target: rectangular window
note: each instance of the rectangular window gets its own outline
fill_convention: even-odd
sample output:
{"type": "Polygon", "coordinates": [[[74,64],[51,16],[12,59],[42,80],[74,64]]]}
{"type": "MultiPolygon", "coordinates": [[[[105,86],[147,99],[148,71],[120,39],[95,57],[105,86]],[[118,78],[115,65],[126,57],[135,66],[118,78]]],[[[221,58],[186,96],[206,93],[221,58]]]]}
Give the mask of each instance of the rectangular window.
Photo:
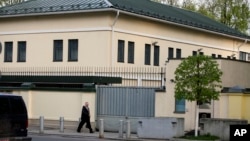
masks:
{"type": "Polygon", "coordinates": [[[53,61],[62,61],[63,59],[63,40],[54,40],[53,56],[53,61]]]}
{"type": "Polygon", "coordinates": [[[212,54],[212,58],[216,58],[216,54],[212,54]]]}
{"type": "Polygon", "coordinates": [[[5,42],[4,57],[4,62],[12,62],[13,54],[13,42],[5,42]]]}
{"type": "Polygon", "coordinates": [[[199,52],[199,55],[204,55],[204,52],[199,52]]]}
{"type": "Polygon", "coordinates": [[[19,41],[18,44],[18,51],[17,58],[17,62],[26,62],[26,41],[19,41]]]}
{"type": "Polygon", "coordinates": [[[175,112],[179,113],[177,112],[181,113],[184,113],[185,111],[185,99],[179,100],[176,99],[175,102],[175,112]]]}
{"type": "Polygon", "coordinates": [[[168,49],[168,59],[170,59],[174,58],[174,49],[170,47],[168,49]]]}
{"type": "Polygon", "coordinates": [[[150,65],[151,57],[151,45],[149,44],[145,44],[145,65],[150,65]]]}
{"type": "Polygon", "coordinates": [[[176,49],[176,58],[181,59],[181,49],[176,49]]]}
{"type": "Polygon", "coordinates": [[[192,54],[194,56],[198,55],[197,54],[197,51],[193,51],[192,54]]]}
{"type": "Polygon", "coordinates": [[[245,52],[240,51],[240,57],[239,55],[240,60],[246,61],[247,53],[245,52]]]}
{"type": "Polygon", "coordinates": [[[78,39],[70,39],[68,43],[68,61],[78,61],[78,39]]]}
{"type": "Polygon", "coordinates": [[[218,55],[218,58],[222,58],[222,55],[218,55]]]}
{"type": "Polygon", "coordinates": [[[154,66],[159,66],[160,50],[159,46],[154,46],[154,66]]]}
{"type": "Polygon", "coordinates": [[[118,40],[118,62],[124,62],[124,48],[125,44],[124,40],[118,40]]]}
{"type": "Polygon", "coordinates": [[[134,42],[128,42],[128,63],[134,63],[134,42]]]}

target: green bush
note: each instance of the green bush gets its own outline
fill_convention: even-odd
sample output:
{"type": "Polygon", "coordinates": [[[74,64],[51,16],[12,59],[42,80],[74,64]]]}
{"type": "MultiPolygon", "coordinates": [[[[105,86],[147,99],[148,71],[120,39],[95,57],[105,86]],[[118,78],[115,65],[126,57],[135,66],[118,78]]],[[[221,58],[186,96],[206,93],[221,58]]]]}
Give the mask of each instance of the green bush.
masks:
{"type": "Polygon", "coordinates": [[[196,137],[194,136],[186,136],[180,137],[184,139],[195,140],[215,140],[219,139],[219,137],[210,135],[211,134],[206,134],[208,135],[201,135],[196,137]]]}

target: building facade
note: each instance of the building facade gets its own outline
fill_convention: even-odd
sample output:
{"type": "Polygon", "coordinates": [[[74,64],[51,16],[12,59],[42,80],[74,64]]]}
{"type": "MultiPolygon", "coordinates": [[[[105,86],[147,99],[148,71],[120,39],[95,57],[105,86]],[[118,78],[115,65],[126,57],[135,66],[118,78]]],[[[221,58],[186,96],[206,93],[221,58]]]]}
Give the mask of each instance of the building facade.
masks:
{"type": "MultiPolygon", "coordinates": [[[[59,2],[55,0],[32,0],[15,5],[0,8],[0,36],[1,48],[0,63],[1,77],[0,90],[23,95],[28,106],[29,118],[37,119],[41,114],[53,120],[64,115],[67,120],[77,121],[80,114],[81,105],[86,101],[90,101],[90,106],[93,107],[91,112],[95,114],[96,100],[95,89],[90,89],[94,86],[102,85],[152,87],[157,89],[155,97],[155,117],[165,116],[184,117],[186,131],[194,128],[194,103],[186,102],[178,105],[185,105],[184,111],[182,106],[176,109],[176,102],[174,98],[174,84],[170,80],[174,78],[174,71],[183,57],[197,54],[200,49],[202,54],[211,56],[217,59],[223,72],[223,87],[231,87],[238,85],[249,89],[249,83],[247,75],[250,48],[249,37],[237,31],[197,13],[153,2],[149,0],[92,0],[88,1],[64,0],[59,2]],[[59,109],[55,113],[51,108],[59,109]]],[[[224,107],[217,100],[212,108],[204,109],[203,113],[210,113],[210,117],[222,117],[221,113],[224,107]]],[[[95,121],[95,116],[91,116],[91,121],[95,121]]]]}

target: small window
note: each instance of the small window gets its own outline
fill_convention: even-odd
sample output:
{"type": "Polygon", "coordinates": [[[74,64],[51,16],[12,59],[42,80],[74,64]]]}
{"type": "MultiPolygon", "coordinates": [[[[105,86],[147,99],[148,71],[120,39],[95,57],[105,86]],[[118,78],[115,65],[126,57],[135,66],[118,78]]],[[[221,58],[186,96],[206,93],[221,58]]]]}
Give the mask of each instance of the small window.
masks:
{"type": "Polygon", "coordinates": [[[170,59],[174,58],[174,49],[170,47],[168,49],[168,59],[170,59]]]}
{"type": "Polygon", "coordinates": [[[145,44],[145,65],[150,65],[151,55],[151,45],[149,44],[145,44]]]}
{"type": "Polygon", "coordinates": [[[199,52],[199,55],[204,55],[204,52],[199,52]]]}
{"type": "Polygon", "coordinates": [[[222,58],[222,55],[218,55],[218,58],[222,58]]]}
{"type": "Polygon", "coordinates": [[[128,42],[128,63],[134,63],[134,42],[128,42]]]}
{"type": "Polygon", "coordinates": [[[78,39],[70,39],[68,43],[68,61],[78,61],[78,39]]]}
{"type": "Polygon", "coordinates": [[[181,49],[176,49],[176,58],[181,59],[181,49]]]}
{"type": "Polygon", "coordinates": [[[192,54],[194,56],[198,55],[197,54],[197,51],[193,51],[192,54]]]}
{"type": "Polygon", "coordinates": [[[19,41],[18,44],[18,51],[17,62],[26,62],[26,41],[19,41]]]}
{"type": "Polygon", "coordinates": [[[124,40],[118,40],[118,62],[124,62],[124,48],[125,44],[124,40]]]}
{"type": "Polygon", "coordinates": [[[154,46],[154,66],[159,66],[160,50],[159,46],[154,46]]]}
{"type": "Polygon", "coordinates": [[[216,54],[212,54],[212,58],[216,58],[216,54]]]}
{"type": "Polygon", "coordinates": [[[185,111],[185,99],[179,100],[176,99],[175,102],[175,112],[179,113],[177,112],[181,113],[184,113],[185,111]]]}
{"type": "Polygon", "coordinates": [[[63,59],[63,40],[54,40],[53,56],[53,61],[62,61],[63,59]]]}
{"type": "Polygon", "coordinates": [[[12,62],[13,54],[13,42],[5,42],[5,46],[4,57],[4,62],[12,62]]]}
{"type": "Polygon", "coordinates": [[[240,51],[240,52],[239,56],[240,54],[239,59],[245,61],[246,61],[247,55],[247,53],[245,52],[240,51]]]}

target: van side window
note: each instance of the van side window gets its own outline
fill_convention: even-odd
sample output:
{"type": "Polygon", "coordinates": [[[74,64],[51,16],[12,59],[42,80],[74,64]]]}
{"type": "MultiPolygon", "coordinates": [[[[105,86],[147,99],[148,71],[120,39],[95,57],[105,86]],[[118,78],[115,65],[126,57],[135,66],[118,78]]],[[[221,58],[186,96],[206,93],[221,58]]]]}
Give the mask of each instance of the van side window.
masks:
{"type": "Polygon", "coordinates": [[[0,115],[7,114],[9,114],[10,113],[9,100],[7,97],[0,97],[0,115]]]}
{"type": "Polygon", "coordinates": [[[10,100],[12,108],[12,113],[15,114],[22,114],[26,113],[26,109],[23,102],[20,97],[12,97],[14,98],[10,98],[10,100]]]}

